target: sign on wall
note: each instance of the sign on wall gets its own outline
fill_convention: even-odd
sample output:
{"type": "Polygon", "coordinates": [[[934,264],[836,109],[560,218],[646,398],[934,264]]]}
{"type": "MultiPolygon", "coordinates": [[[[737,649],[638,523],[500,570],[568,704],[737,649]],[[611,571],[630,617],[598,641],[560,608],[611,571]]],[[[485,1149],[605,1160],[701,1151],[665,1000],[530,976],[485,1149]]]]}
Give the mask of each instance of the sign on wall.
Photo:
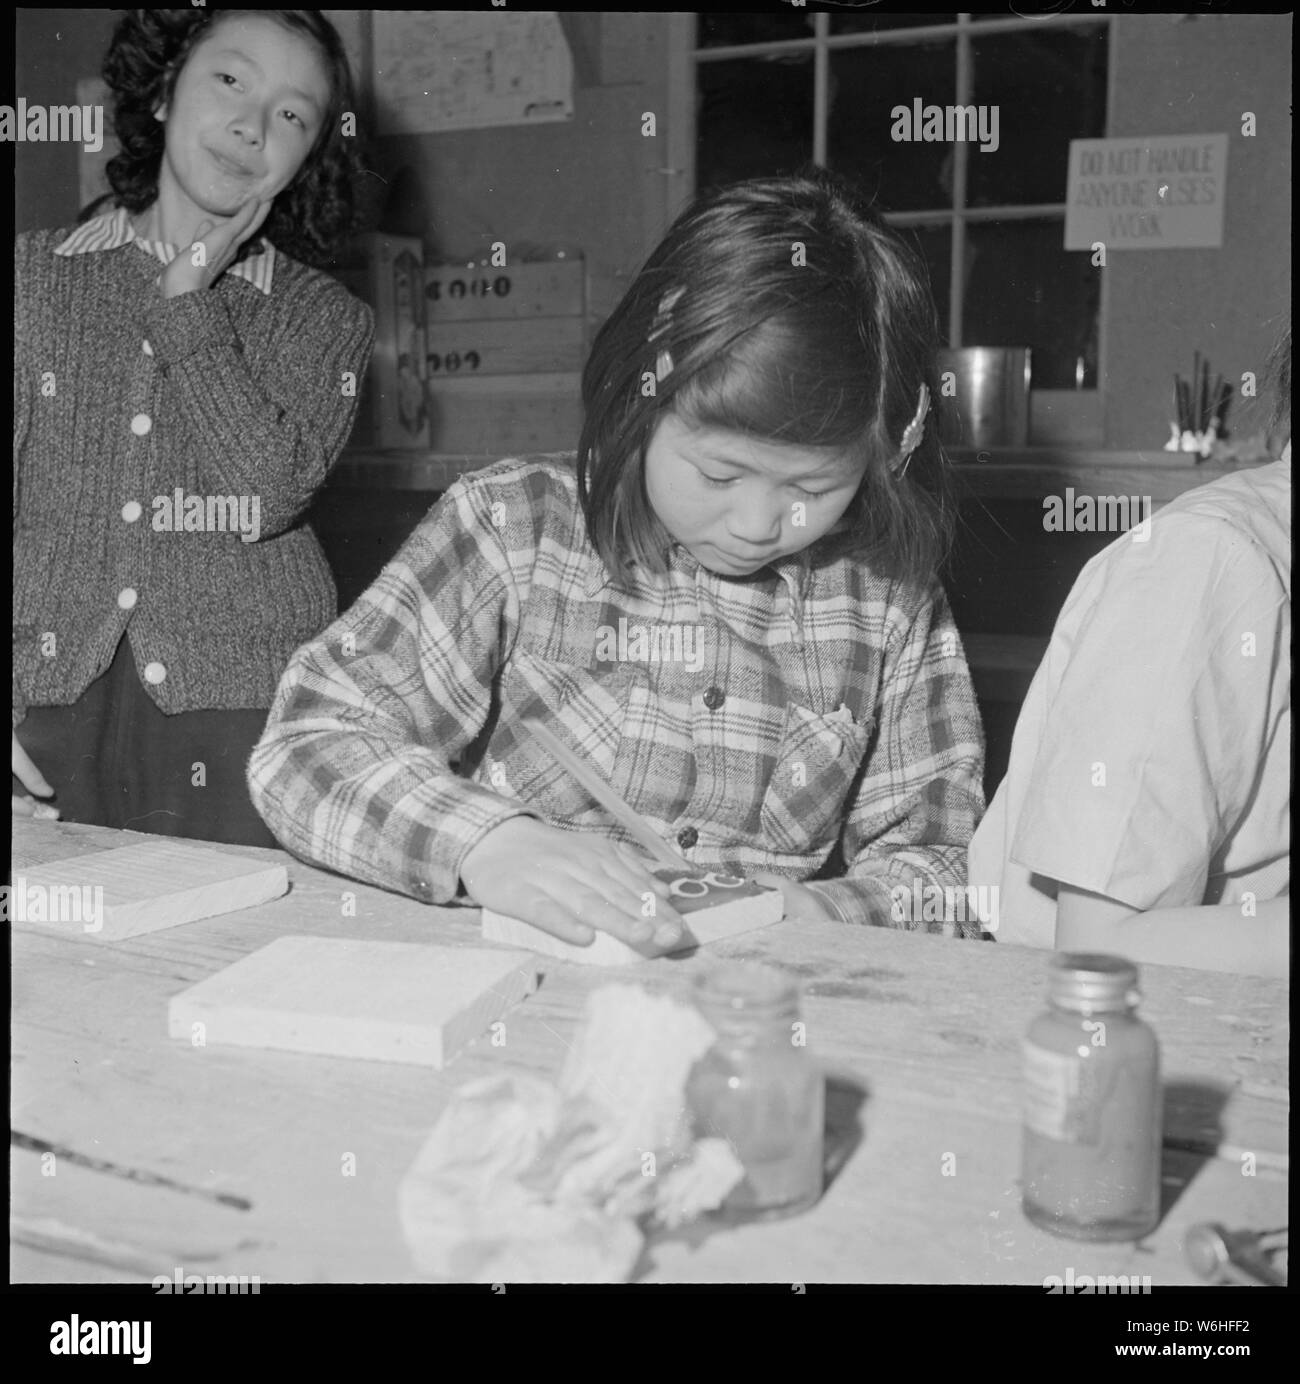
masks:
{"type": "Polygon", "coordinates": [[[557,12],[521,12],[399,11],[373,10],[373,72],[379,134],[408,134],[573,120],[573,60],[557,12]]]}
{"type": "Polygon", "coordinates": [[[1218,248],[1222,246],[1228,135],[1224,133],[1070,141],[1064,249],[1087,250],[1100,241],[1109,251],[1185,248],[1218,248]]]}

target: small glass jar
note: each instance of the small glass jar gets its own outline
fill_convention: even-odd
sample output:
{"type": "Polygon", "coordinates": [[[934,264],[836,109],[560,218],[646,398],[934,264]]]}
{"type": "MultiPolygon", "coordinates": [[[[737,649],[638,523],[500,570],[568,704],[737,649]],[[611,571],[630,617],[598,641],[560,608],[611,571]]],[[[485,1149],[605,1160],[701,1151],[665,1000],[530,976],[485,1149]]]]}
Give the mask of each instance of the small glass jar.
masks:
{"type": "Polygon", "coordinates": [[[1049,1009],[1031,1023],[1024,1044],[1023,1210],[1033,1223],[1056,1234],[1087,1241],[1136,1240],[1150,1232],[1159,1220],[1161,1121],[1158,1044],[1154,1032],[1136,1015],[1138,970],[1132,962],[1106,954],[1057,953],[1049,968],[1049,1009]]]}
{"type": "Polygon", "coordinates": [[[795,1214],[815,1204],[823,1190],[824,1075],[805,1045],[797,984],[775,969],[754,963],[734,963],[701,976],[695,983],[694,1002],[718,1035],[714,1047],[695,1065],[686,1087],[696,1138],[725,1137],[745,1169],[745,1176],[718,1209],[723,1218],[740,1220],[769,1219],[795,1214]]]}

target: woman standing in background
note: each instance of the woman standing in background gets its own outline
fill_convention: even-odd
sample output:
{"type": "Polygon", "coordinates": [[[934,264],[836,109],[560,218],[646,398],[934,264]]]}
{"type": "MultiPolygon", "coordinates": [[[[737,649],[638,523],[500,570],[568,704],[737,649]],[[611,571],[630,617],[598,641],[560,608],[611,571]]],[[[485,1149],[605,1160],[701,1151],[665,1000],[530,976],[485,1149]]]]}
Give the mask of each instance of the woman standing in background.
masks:
{"type": "Polygon", "coordinates": [[[13,811],[208,840],[274,846],[248,799],[243,773],[288,655],[335,618],[338,600],[324,554],[302,517],[347,440],[374,336],[371,311],[320,270],[352,227],[354,161],[342,133],[342,115],[356,108],[347,60],[335,29],[314,10],[132,11],[118,24],[104,66],[122,152],[107,167],[114,206],[78,225],[20,235],[15,252],[13,811]]]}

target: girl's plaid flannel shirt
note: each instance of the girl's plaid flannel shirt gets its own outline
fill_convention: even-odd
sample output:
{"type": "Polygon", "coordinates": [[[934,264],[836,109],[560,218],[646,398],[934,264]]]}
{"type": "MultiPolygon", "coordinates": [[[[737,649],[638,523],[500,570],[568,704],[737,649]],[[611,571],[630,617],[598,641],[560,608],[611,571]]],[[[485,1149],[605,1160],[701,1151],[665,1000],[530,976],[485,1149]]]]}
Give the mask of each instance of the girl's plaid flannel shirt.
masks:
{"type": "Polygon", "coordinates": [[[345,874],[431,902],[463,901],[459,863],[490,829],[521,813],[635,845],[628,833],[531,741],[521,720],[540,715],[693,865],[745,874],[760,868],[808,881],[844,920],[979,936],[979,922],[923,923],[892,900],[914,884],[963,887],[968,843],[982,809],[983,735],[964,655],[941,587],[913,594],[848,557],[818,563],[796,554],[743,581],[714,575],[676,546],[665,578],[612,578],[587,538],[573,466],[549,458],[504,461],[454,483],[359,602],[290,660],[248,774],[255,804],[284,844],[299,855],[345,874]]]}

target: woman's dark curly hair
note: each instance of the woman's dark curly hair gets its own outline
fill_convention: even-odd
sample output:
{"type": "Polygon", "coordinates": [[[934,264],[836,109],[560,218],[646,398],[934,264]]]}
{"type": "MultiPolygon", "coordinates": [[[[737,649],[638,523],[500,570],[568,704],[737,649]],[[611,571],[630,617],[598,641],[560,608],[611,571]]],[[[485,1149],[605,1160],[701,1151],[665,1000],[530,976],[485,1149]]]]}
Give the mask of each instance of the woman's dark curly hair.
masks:
{"type": "MultiPolygon", "coordinates": [[[[354,85],[344,47],[334,26],[316,10],[225,10],[214,12],[203,8],[128,11],[118,23],[101,71],[113,98],[113,126],[122,151],[107,164],[107,176],[113,192],[91,204],[78,219],[87,221],[106,200],[114,200],[132,213],[142,212],[156,200],[166,127],[153,117],[157,107],[172,100],[178,77],[196,46],[223,20],[245,14],[265,17],[314,42],[321,54],[330,80],[330,99],[317,140],[294,181],[277,196],[260,233],[289,255],[315,267],[329,266],[342,242],[358,228],[354,188],[361,167],[351,139],[342,136],[342,114],[356,109],[354,85]]],[[[252,251],[256,237],[241,247],[237,260],[252,251]]]]}

